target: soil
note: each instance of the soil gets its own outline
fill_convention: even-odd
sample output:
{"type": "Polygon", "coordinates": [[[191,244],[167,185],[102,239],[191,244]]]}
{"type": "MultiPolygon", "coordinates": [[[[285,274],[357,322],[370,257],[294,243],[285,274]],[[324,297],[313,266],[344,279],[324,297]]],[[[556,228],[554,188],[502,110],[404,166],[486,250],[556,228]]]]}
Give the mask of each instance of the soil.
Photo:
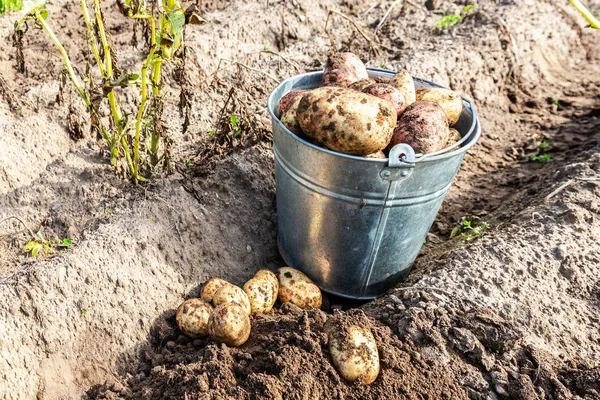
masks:
{"type": "MultiPolygon", "coordinates": [[[[236,0],[201,3],[208,24],[188,29],[185,89],[190,101],[189,128],[182,129],[185,117],[179,113],[180,81],[173,66],[167,66],[165,106],[175,173],[159,172],[150,185],[134,185],[121,178],[109,164],[103,144],[90,135],[79,99],[68,84],[60,99],[61,60],[48,38],[32,27],[25,40],[26,74],[18,73],[11,36],[15,15],[0,19],[0,247],[0,399],[148,398],[397,399],[600,399],[600,33],[587,28],[582,17],[567,4],[536,0],[500,3],[484,0],[451,32],[435,33],[435,21],[449,13],[459,13],[466,3],[427,0],[397,4],[370,43],[351,24],[334,14],[324,30],[329,10],[341,11],[372,33],[393,2],[312,0],[244,2],[236,0]],[[275,186],[267,98],[280,79],[323,67],[332,47],[353,51],[373,67],[406,68],[416,75],[448,86],[474,99],[484,132],[479,144],[469,151],[408,279],[375,301],[364,304],[328,297],[322,310],[302,311],[286,303],[270,314],[253,316],[250,341],[236,349],[205,339],[193,341],[180,334],[174,321],[175,308],[186,298],[197,296],[200,283],[215,275],[241,285],[259,269],[283,266],[276,244],[275,186]],[[330,361],[323,325],[334,312],[365,320],[377,340],[381,361],[381,375],[368,387],[343,382],[330,361]],[[20,250],[31,238],[28,228],[49,240],[71,238],[74,245],[34,259],[20,250]],[[477,238],[449,237],[463,217],[490,225],[477,238]],[[243,130],[237,139],[220,130],[215,140],[207,132],[219,127],[224,114],[240,114],[243,130]],[[532,161],[530,155],[550,155],[549,162],[532,161]]],[[[85,28],[77,4],[60,0],[49,4],[49,20],[77,65],[85,65],[85,28]]],[[[132,46],[133,25],[111,6],[105,11],[122,66],[134,70],[142,60],[141,46],[132,46]]],[[[586,3],[592,11],[600,7],[596,0],[586,3]]]]}

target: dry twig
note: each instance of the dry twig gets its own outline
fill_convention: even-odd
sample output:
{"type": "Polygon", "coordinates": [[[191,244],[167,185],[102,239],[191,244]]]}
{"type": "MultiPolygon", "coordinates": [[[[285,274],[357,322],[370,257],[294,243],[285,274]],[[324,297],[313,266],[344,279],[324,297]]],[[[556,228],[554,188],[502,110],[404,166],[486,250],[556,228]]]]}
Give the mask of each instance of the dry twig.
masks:
{"type": "Polygon", "coordinates": [[[374,55],[377,56],[378,54],[378,50],[377,46],[374,41],[364,30],[359,24],[349,17],[342,13],[338,11],[334,10],[329,10],[324,30],[331,39],[331,34],[328,29],[328,25],[332,14],[336,14],[349,22],[354,26],[359,33],[369,44],[374,55]]]}

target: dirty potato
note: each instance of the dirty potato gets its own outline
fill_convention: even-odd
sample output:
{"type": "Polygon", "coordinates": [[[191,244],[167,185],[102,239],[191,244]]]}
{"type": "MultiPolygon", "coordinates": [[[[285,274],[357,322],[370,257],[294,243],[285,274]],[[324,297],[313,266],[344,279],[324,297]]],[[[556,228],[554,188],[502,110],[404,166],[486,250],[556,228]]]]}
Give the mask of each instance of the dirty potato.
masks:
{"type": "Polygon", "coordinates": [[[409,71],[403,70],[399,70],[390,80],[389,84],[399,90],[403,95],[405,99],[406,106],[410,105],[416,101],[416,93],[414,81],[412,76],[409,71]]]}
{"type": "Polygon", "coordinates": [[[243,289],[249,300],[251,307],[251,313],[266,313],[270,312],[277,298],[274,292],[274,288],[273,284],[270,280],[258,278],[255,277],[251,279],[244,284],[243,289]]]}
{"type": "Polygon", "coordinates": [[[347,52],[345,53],[335,53],[329,57],[325,70],[322,77],[322,86],[337,86],[346,87],[359,80],[368,78],[368,74],[365,66],[359,58],[352,53],[347,52]]]}
{"type": "Polygon", "coordinates": [[[269,270],[265,269],[261,269],[255,274],[254,278],[256,278],[270,281],[272,283],[274,290],[274,299],[273,303],[275,302],[278,296],[279,285],[279,281],[276,274],[269,270]]]}
{"type": "Polygon", "coordinates": [[[208,320],[214,308],[204,300],[194,298],[184,301],[178,308],[176,314],[176,321],[179,328],[184,334],[192,338],[202,338],[208,336],[208,320]]]}
{"type": "Polygon", "coordinates": [[[238,303],[225,303],[216,307],[214,311],[210,316],[208,323],[208,332],[212,338],[229,346],[236,347],[241,345],[247,341],[250,335],[251,327],[249,316],[243,308],[238,303]]]}
{"type": "Polygon", "coordinates": [[[394,130],[393,136],[389,146],[390,149],[397,144],[404,143],[410,145],[416,153],[430,153],[444,148],[447,142],[449,134],[448,124],[446,115],[441,107],[436,103],[428,101],[417,101],[406,108],[398,121],[398,125],[394,130]]]}
{"type": "Polygon", "coordinates": [[[365,156],[365,158],[371,158],[382,159],[386,159],[388,158],[383,151],[378,151],[380,152],[373,153],[365,156]]]}
{"type": "Polygon", "coordinates": [[[249,316],[251,313],[251,309],[250,302],[247,295],[242,289],[236,286],[229,284],[221,287],[215,294],[213,298],[213,303],[215,307],[222,304],[229,303],[236,303],[242,307],[246,312],[249,316]]]}
{"type": "Polygon", "coordinates": [[[362,79],[349,85],[348,88],[354,90],[359,91],[363,91],[363,89],[372,84],[376,83],[377,82],[373,79],[368,78],[366,79],[362,79]]]}
{"type": "Polygon", "coordinates": [[[429,88],[417,91],[417,101],[431,101],[437,103],[443,109],[447,116],[449,125],[452,126],[456,124],[462,112],[463,106],[462,98],[455,92],[451,90],[443,88],[429,88]]]}
{"type": "Polygon", "coordinates": [[[303,95],[297,110],[298,121],[304,133],[311,138],[321,143],[329,149],[347,154],[362,155],[371,154],[383,149],[389,143],[397,118],[395,109],[391,103],[373,96],[346,88],[322,87],[309,91],[303,95]]]}
{"type": "Polygon", "coordinates": [[[380,371],[380,364],[377,346],[374,336],[368,327],[343,323],[340,316],[330,318],[325,325],[324,330],[328,337],[328,347],[334,365],[336,369],[343,378],[348,381],[360,384],[369,384],[375,381],[380,371]]]}
{"type": "Polygon", "coordinates": [[[461,135],[456,129],[452,128],[450,128],[449,131],[449,137],[447,143],[445,147],[448,147],[456,143],[461,140],[462,136],[461,135]]]}
{"type": "Polygon", "coordinates": [[[366,87],[362,90],[363,92],[374,96],[387,101],[391,103],[395,107],[397,116],[400,116],[406,107],[406,102],[403,95],[399,90],[392,86],[388,84],[382,83],[375,83],[366,87]]]}
{"type": "Polygon", "coordinates": [[[279,106],[279,115],[282,116],[289,107],[294,99],[305,91],[306,90],[292,90],[286,94],[280,99],[279,106]]]}
{"type": "Polygon", "coordinates": [[[283,267],[278,270],[279,288],[279,300],[283,303],[290,302],[303,309],[320,308],[322,301],[322,295],[320,289],[306,275],[299,271],[290,267],[283,267]]]}
{"type": "Polygon", "coordinates": [[[222,286],[227,285],[231,285],[230,283],[222,279],[218,278],[211,278],[204,283],[200,291],[200,298],[210,303],[212,302],[215,294],[222,286]]]}
{"type": "Polygon", "coordinates": [[[281,115],[280,121],[293,133],[297,135],[302,135],[302,129],[298,123],[297,112],[298,106],[302,97],[303,96],[295,96],[288,105],[288,108],[281,115]]]}

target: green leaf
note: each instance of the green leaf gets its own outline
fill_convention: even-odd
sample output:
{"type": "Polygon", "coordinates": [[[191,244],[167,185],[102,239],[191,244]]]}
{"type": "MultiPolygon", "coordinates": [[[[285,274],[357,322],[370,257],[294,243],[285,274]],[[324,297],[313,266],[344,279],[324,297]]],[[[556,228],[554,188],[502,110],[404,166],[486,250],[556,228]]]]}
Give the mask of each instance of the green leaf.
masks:
{"type": "Polygon", "coordinates": [[[32,251],[33,249],[37,244],[37,242],[35,241],[31,241],[24,246],[22,251],[26,253],[28,253],[32,251]]]}
{"type": "Polygon", "coordinates": [[[238,117],[235,115],[231,115],[230,118],[232,124],[234,128],[237,128],[238,117]]]}
{"type": "Polygon", "coordinates": [[[42,246],[38,243],[36,243],[36,245],[32,248],[31,252],[31,256],[34,257],[36,257],[40,250],[42,246]]]}
{"type": "Polygon", "coordinates": [[[59,245],[61,247],[68,247],[72,245],[72,240],[68,238],[64,238],[59,245]]]}
{"type": "Polygon", "coordinates": [[[40,16],[45,20],[47,19],[48,15],[48,10],[44,8],[39,11],[40,16]]]}
{"type": "Polygon", "coordinates": [[[20,11],[23,7],[23,0],[0,0],[0,15],[3,15],[10,12],[20,11]]]}
{"type": "Polygon", "coordinates": [[[209,136],[214,138],[215,136],[215,131],[213,130],[211,130],[208,132],[209,136]]]}
{"type": "Polygon", "coordinates": [[[455,227],[454,227],[452,231],[451,232],[450,238],[453,238],[459,235],[462,231],[462,227],[460,225],[455,227]]]}

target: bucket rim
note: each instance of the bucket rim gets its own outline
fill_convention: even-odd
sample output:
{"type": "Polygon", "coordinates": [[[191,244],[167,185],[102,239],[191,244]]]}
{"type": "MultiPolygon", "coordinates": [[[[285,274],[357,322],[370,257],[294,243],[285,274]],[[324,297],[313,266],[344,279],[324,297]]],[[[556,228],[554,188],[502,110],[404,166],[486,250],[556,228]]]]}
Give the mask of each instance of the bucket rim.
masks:
{"type": "MultiPolygon", "coordinates": [[[[477,115],[475,106],[469,98],[459,93],[463,101],[467,103],[467,108],[463,102],[463,108],[472,116],[473,121],[469,130],[461,139],[461,140],[453,145],[435,152],[427,154],[417,154],[414,161],[415,163],[419,163],[442,160],[448,158],[453,157],[466,152],[477,143],[481,135],[481,125],[477,115]],[[460,147],[458,146],[468,140],[467,144],[460,147]]],[[[275,109],[278,105],[278,101],[275,105],[275,95],[279,90],[283,86],[302,77],[306,77],[318,75],[322,75],[325,70],[318,70],[292,76],[282,81],[277,87],[273,89],[267,100],[268,111],[272,118],[286,134],[305,145],[312,148],[338,157],[360,161],[385,164],[389,163],[389,158],[382,159],[376,158],[369,158],[337,152],[326,148],[315,145],[301,138],[289,130],[281,121],[275,113],[275,109]]],[[[414,81],[432,87],[446,88],[445,86],[423,78],[412,76],[414,81]]],[[[376,74],[390,75],[394,76],[397,72],[393,70],[367,67],[367,71],[376,74]]]]}

